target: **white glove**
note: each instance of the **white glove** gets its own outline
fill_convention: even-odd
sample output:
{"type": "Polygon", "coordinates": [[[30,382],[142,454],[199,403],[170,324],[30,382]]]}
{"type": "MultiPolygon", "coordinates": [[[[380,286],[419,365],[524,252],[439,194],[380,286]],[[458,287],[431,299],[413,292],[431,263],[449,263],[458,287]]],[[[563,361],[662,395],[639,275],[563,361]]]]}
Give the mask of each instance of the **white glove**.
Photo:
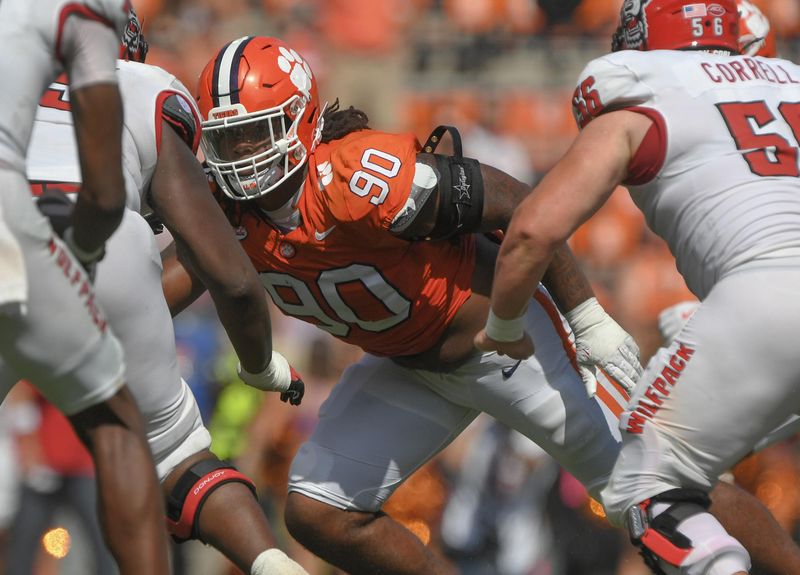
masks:
{"type": "Polygon", "coordinates": [[[639,349],[632,337],[615,322],[603,309],[594,297],[582,303],[564,315],[575,334],[576,356],[580,373],[590,398],[595,395],[597,384],[596,378],[597,368],[601,369],[623,386],[630,394],[643,370],[639,360],[639,349]]]}
{"type": "Polygon", "coordinates": [[[686,323],[700,305],[698,301],[685,301],[666,308],[659,314],[658,320],[658,324],[661,335],[666,346],[670,345],[683,328],[686,323]]]}
{"type": "Polygon", "coordinates": [[[293,405],[300,405],[304,395],[304,383],[302,379],[281,354],[273,350],[270,363],[264,371],[255,374],[248,372],[238,363],[237,368],[238,375],[245,384],[263,391],[275,391],[280,392],[280,399],[293,405]]]}

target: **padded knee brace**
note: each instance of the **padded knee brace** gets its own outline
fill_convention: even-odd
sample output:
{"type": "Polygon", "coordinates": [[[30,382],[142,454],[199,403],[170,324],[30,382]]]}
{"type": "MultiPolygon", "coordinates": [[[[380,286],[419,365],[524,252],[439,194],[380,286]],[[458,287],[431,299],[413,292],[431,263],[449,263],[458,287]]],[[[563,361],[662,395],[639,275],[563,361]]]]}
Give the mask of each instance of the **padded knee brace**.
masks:
{"type": "Polygon", "coordinates": [[[658,575],[696,575],[709,572],[705,570],[715,562],[724,561],[726,566],[733,565],[728,572],[749,569],[749,555],[737,540],[727,534],[718,522],[707,512],[710,502],[708,495],[702,491],[690,489],[673,489],[632,507],[629,511],[627,521],[632,543],[639,548],[646,564],[658,575]],[[687,533],[685,521],[704,514],[708,521],[687,533]],[[653,516],[652,506],[659,503],[669,505],[665,510],[653,516]]]}
{"type": "Polygon", "coordinates": [[[192,539],[202,540],[199,531],[199,518],[203,505],[210,494],[225,483],[236,482],[245,484],[252,491],[253,496],[257,498],[255,485],[249,478],[237,470],[234,466],[215,459],[205,459],[194,464],[182,475],[167,498],[167,527],[174,540],[179,543],[192,539]]]}

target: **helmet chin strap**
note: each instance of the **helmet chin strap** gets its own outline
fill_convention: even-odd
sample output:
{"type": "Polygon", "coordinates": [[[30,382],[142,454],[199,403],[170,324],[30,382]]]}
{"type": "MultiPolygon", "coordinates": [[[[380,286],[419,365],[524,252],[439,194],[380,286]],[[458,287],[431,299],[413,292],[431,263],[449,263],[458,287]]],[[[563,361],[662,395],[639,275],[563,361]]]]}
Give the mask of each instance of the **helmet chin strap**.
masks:
{"type": "Polygon", "coordinates": [[[298,227],[301,220],[299,211],[296,207],[304,189],[302,184],[282,206],[274,210],[267,210],[260,206],[259,208],[269,219],[274,224],[284,232],[290,231],[298,227]]]}

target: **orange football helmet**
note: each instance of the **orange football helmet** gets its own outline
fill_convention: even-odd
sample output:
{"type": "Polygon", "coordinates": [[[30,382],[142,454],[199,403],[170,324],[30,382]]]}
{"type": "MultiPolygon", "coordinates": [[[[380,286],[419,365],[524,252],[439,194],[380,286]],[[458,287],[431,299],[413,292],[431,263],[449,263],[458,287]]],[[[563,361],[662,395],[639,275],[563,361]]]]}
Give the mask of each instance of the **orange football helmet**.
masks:
{"type": "Polygon", "coordinates": [[[620,24],[612,39],[612,51],[625,50],[693,49],[700,50],[720,50],[735,54],[739,53],[739,16],[735,0],[719,0],[695,2],[691,0],[625,0],[620,13],[620,24]]]}
{"type": "Polygon", "coordinates": [[[198,100],[203,122],[201,146],[208,164],[223,191],[234,200],[248,200],[260,197],[274,190],[305,165],[309,154],[313,151],[321,136],[322,122],[316,80],[307,62],[295,51],[278,39],[269,37],[242,37],[224,46],[206,66],[199,79],[198,100]]]}
{"type": "Polygon", "coordinates": [[[740,24],[739,43],[740,51],[743,55],[752,56],[777,57],[775,36],[768,19],[755,5],[748,0],[737,0],[740,17],[740,24]]]}

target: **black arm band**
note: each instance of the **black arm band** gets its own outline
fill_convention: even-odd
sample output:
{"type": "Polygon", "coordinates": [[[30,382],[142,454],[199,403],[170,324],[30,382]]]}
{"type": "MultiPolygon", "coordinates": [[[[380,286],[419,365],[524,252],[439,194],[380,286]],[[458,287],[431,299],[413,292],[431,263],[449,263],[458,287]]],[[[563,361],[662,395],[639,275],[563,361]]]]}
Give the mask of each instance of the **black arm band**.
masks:
{"type": "Polygon", "coordinates": [[[483,214],[484,187],[479,161],[469,158],[434,155],[439,179],[439,204],[435,226],[429,235],[430,239],[441,239],[454,235],[479,231],[483,214]]]}
{"type": "Polygon", "coordinates": [[[432,132],[423,146],[423,152],[433,154],[438,178],[439,202],[437,217],[433,230],[428,235],[428,239],[443,239],[454,235],[479,231],[483,213],[484,189],[480,165],[477,160],[463,157],[460,133],[455,127],[440,125],[432,132]],[[445,132],[450,133],[454,152],[452,156],[437,155],[433,153],[445,132]]]}

